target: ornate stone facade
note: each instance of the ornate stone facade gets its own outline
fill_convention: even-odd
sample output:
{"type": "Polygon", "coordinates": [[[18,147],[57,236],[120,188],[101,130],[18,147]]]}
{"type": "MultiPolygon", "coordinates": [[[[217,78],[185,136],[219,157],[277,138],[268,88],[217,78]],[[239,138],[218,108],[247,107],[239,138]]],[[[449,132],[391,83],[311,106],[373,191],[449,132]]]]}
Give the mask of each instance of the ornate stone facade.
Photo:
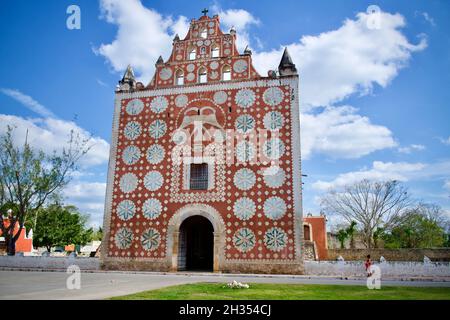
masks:
{"type": "Polygon", "coordinates": [[[295,68],[286,50],[279,68],[279,75],[272,71],[269,78],[260,76],[252,66],[251,50],[240,55],[236,48],[236,33],[232,30],[229,34],[221,33],[218,15],[211,18],[206,15],[197,20],[192,20],[189,31],[184,40],[175,37],[171,56],[165,63],[162,58],[158,59],[154,77],[147,87],[136,81],[130,67],[116,90],[115,105],[104,222],[104,239],[102,249],[102,266],[108,269],[130,269],[164,271],[175,271],[179,270],[180,240],[180,227],[185,219],[197,215],[208,219],[214,230],[213,271],[220,272],[303,273],[302,243],[303,235],[302,223],[298,78],[295,68]],[[207,186],[206,190],[193,190],[190,186],[191,164],[204,163],[208,166],[207,186]]]}

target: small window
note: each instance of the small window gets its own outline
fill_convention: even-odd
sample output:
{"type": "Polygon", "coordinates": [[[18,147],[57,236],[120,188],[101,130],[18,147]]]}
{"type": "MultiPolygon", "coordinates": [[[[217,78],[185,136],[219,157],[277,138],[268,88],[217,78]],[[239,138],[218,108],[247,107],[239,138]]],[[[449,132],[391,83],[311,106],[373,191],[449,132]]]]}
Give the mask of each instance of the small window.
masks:
{"type": "Polygon", "coordinates": [[[207,190],[208,188],[208,164],[206,163],[202,163],[200,164],[191,164],[190,167],[190,189],[195,190],[207,190]]]}
{"type": "Polygon", "coordinates": [[[202,55],[206,54],[206,48],[205,47],[201,47],[200,51],[202,55]]]}
{"type": "Polygon", "coordinates": [[[200,68],[199,73],[199,83],[206,83],[207,81],[207,76],[206,69],[204,68],[200,68]]]}
{"type": "Polygon", "coordinates": [[[195,60],[196,58],[196,49],[194,48],[190,50],[189,53],[189,60],[195,60]]]}
{"type": "Polygon", "coordinates": [[[216,58],[219,57],[219,48],[216,46],[214,46],[213,48],[212,46],[211,53],[212,58],[216,58]]]}
{"type": "Polygon", "coordinates": [[[176,85],[184,85],[184,74],[182,70],[178,70],[176,73],[176,85]]]}
{"type": "Polygon", "coordinates": [[[224,66],[222,70],[222,80],[225,81],[230,81],[231,79],[231,70],[230,66],[224,66]]]}
{"type": "Polygon", "coordinates": [[[203,29],[200,34],[200,37],[204,39],[208,38],[207,37],[207,29],[203,29]]]}

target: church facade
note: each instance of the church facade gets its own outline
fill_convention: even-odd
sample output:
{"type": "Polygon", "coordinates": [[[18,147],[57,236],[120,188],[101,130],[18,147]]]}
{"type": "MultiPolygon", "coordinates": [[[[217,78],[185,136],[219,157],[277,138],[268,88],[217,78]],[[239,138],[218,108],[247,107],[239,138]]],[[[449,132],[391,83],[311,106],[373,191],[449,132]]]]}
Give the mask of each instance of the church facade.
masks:
{"type": "Polygon", "coordinates": [[[147,86],[136,81],[132,69],[128,68],[116,91],[104,221],[104,236],[101,255],[102,268],[118,269],[164,271],[203,270],[219,272],[269,273],[303,274],[303,236],[298,78],[297,71],[286,49],[277,71],[269,71],[267,76],[260,76],[252,64],[252,52],[248,49],[239,54],[236,45],[236,30],[222,33],[218,16],[209,17],[205,14],[201,18],[192,20],[186,38],[180,39],[177,34],[173,41],[173,50],[168,60],[158,59],[154,76],[147,86]]]}

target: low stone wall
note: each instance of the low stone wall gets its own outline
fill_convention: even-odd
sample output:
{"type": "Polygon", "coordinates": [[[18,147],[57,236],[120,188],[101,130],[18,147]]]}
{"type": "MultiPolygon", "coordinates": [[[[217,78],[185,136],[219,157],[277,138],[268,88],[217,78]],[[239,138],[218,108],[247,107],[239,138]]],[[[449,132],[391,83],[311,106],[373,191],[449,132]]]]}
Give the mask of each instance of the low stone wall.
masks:
{"type": "MultiPolygon", "coordinates": [[[[443,279],[450,280],[450,263],[446,262],[432,262],[428,263],[418,262],[384,262],[382,263],[377,263],[381,270],[381,277],[394,279],[421,278],[443,279]]],[[[324,276],[351,277],[366,277],[366,272],[362,261],[305,261],[305,275],[324,276]]]]}
{"type": "Polygon", "coordinates": [[[337,259],[337,257],[342,256],[345,261],[359,261],[364,260],[369,253],[372,260],[379,260],[382,255],[387,261],[417,261],[424,262],[424,255],[431,259],[429,260],[436,261],[446,262],[450,261],[450,248],[437,248],[435,249],[364,249],[328,249],[328,260],[332,261],[337,259]]]}
{"type": "Polygon", "coordinates": [[[52,269],[67,269],[68,266],[73,265],[77,265],[82,270],[100,270],[99,258],[71,257],[51,257],[29,256],[19,257],[21,256],[0,256],[0,268],[4,268],[43,269],[51,270],[52,269]]]}
{"type": "MultiPolygon", "coordinates": [[[[450,281],[450,263],[446,262],[432,262],[428,263],[418,262],[385,262],[377,264],[381,268],[382,279],[403,279],[418,278],[450,281]]],[[[100,262],[98,258],[90,258],[48,257],[22,257],[0,256],[0,268],[30,269],[53,270],[66,270],[68,266],[73,265],[79,266],[81,270],[101,270],[100,266],[100,262]]],[[[304,261],[304,274],[312,276],[333,276],[337,277],[362,278],[366,277],[363,261],[304,261]]]]}

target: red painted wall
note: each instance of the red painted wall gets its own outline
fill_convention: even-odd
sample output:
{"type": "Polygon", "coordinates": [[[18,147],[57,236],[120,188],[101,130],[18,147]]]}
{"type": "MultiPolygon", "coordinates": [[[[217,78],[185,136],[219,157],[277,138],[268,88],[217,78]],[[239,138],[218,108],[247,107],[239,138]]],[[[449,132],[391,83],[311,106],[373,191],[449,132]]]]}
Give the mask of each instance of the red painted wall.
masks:
{"type": "MultiPolygon", "coordinates": [[[[118,142],[114,149],[116,160],[114,173],[108,256],[163,259],[166,254],[167,226],[170,219],[178,210],[188,204],[197,203],[210,205],[219,212],[227,229],[225,259],[266,260],[294,261],[295,257],[295,237],[294,190],[293,167],[292,145],[299,142],[292,140],[291,94],[295,89],[277,80],[268,87],[259,87],[256,81],[263,79],[252,66],[250,54],[238,54],[235,44],[235,35],[224,34],[220,31],[218,18],[203,17],[192,23],[186,39],[174,41],[173,53],[167,62],[158,62],[154,78],[147,89],[166,89],[162,91],[147,91],[133,99],[120,99],[118,142]],[[237,158],[238,150],[229,145],[233,140],[217,143],[227,151],[222,156],[227,165],[214,164],[214,187],[210,190],[187,190],[183,185],[185,170],[172,159],[171,154],[180,148],[176,134],[181,133],[185,119],[201,115],[211,115],[225,131],[230,130],[239,132],[254,148],[251,160],[242,162],[237,158]],[[174,84],[177,71],[183,72],[185,86],[207,86],[222,83],[217,89],[180,93],[174,84]],[[280,153],[275,162],[266,155],[270,140],[275,141],[280,153]],[[209,53],[213,43],[220,48],[220,58],[210,59],[201,53],[204,48],[209,53]],[[205,84],[198,84],[198,74],[203,68],[207,71],[209,81],[205,84]],[[230,66],[232,81],[221,81],[221,71],[230,66]],[[197,59],[193,61],[186,60],[188,48],[197,48],[197,59]],[[274,171],[272,179],[264,173],[274,162],[282,171],[274,171]],[[208,30],[208,39],[200,39],[197,33],[204,28],[208,30]]],[[[225,150],[213,149],[210,154],[218,159],[217,154],[225,150]]],[[[205,141],[203,147],[209,145],[211,141],[205,141]]],[[[187,131],[194,132],[191,124],[187,131]]]]}
{"type": "MultiPolygon", "coordinates": [[[[16,252],[31,252],[33,248],[32,247],[32,239],[26,239],[26,229],[24,226],[17,241],[16,242],[16,252]]],[[[19,228],[18,223],[16,223],[14,234],[15,236],[17,233],[19,228]]],[[[8,221],[10,220],[5,219],[4,222],[5,226],[8,227],[10,222],[8,221]]],[[[0,229],[0,236],[2,236],[2,232],[0,229]]]]}
{"type": "Polygon", "coordinates": [[[327,250],[326,227],[326,218],[322,216],[316,217],[303,217],[304,223],[308,223],[311,225],[312,233],[312,239],[316,244],[317,251],[319,260],[327,260],[327,250]]]}

